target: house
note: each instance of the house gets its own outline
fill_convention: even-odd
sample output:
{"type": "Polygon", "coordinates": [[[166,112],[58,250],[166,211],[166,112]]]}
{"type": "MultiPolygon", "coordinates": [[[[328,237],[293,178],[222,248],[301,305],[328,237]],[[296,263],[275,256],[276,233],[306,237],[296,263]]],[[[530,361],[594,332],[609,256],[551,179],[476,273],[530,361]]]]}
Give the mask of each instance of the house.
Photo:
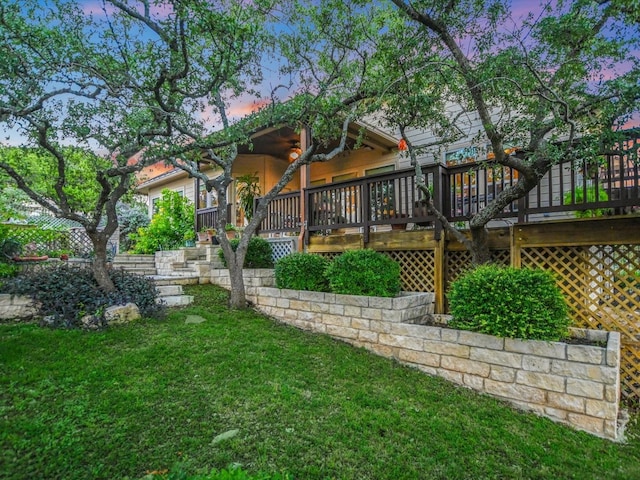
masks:
{"type": "MultiPolygon", "coordinates": [[[[300,192],[306,188],[346,181],[384,172],[392,172],[399,168],[397,152],[397,139],[386,133],[359,123],[353,123],[349,129],[346,151],[338,157],[327,163],[315,163],[307,167],[303,167],[299,173],[282,191],[284,196],[300,192]],[[358,140],[361,148],[354,148],[358,140]]],[[[253,143],[251,150],[246,146],[241,147],[232,172],[235,178],[249,174],[257,177],[259,192],[264,193],[271,189],[280,179],[287,167],[291,154],[299,152],[300,134],[288,128],[270,128],[259,132],[252,137],[253,143]]],[[[187,173],[178,168],[168,168],[162,164],[155,164],[139,173],[136,193],[147,195],[150,217],[155,211],[155,207],[163,189],[173,190],[193,201],[197,212],[196,229],[216,224],[215,217],[218,211],[218,204],[215,192],[206,192],[203,183],[188,177],[187,173]]],[[[232,183],[228,197],[236,200],[231,204],[229,222],[239,227],[244,225],[245,220],[239,204],[236,185],[232,183]]],[[[211,179],[217,174],[216,166],[203,162],[202,169],[211,179]]],[[[289,230],[299,230],[301,220],[297,212],[295,219],[289,218],[289,230]]]]}

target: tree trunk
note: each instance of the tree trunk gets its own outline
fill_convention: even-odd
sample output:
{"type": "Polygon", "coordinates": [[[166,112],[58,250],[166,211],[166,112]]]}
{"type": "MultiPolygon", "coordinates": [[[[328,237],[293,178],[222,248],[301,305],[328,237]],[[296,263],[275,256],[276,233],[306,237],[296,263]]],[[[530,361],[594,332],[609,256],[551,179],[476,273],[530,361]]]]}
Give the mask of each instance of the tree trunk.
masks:
{"type": "Polygon", "coordinates": [[[229,272],[231,284],[230,303],[230,308],[242,309],[247,307],[247,305],[243,275],[243,268],[240,267],[234,262],[229,263],[229,272]]]}
{"type": "Polygon", "coordinates": [[[89,236],[92,241],[95,255],[92,264],[92,271],[95,279],[101,289],[106,292],[111,292],[115,291],[115,286],[109,275],[107,264],[107,248],[108,238],[105,234],[97,233],[95,234],[89,234],[89,236]]]}
{"type": "Polygon", "coordinates": [[[487,263],[491,260],[488,242],[488,230],[484,227],[471,228],[471,241],[472,249],[471,247],[472,261],[473,265],[481,265],[487,263]]]}

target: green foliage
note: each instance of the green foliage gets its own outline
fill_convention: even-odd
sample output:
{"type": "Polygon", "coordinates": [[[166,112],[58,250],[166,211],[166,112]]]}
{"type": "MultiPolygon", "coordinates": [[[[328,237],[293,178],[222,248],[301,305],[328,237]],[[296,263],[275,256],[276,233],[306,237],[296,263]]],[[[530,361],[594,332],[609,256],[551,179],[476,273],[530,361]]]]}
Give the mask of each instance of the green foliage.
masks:
{"type": "Polygon", "coordinates": [[[150,222],[147,211],[147,205],[142,203],[133,202],[131,203],[119,203],[116,208],[120,230],[120,247],[121,251],[129,251],[133,246],[133,242],[129,236],[138,231],[139,228],[143,228],[148,226],[150,222]]]}
{"type": "Polygon", "coordinates": [[[139,480],[233,480],[293,480],[293,477],[287,474],[271,473],[266,473],[260,472],[256,474],[250,474],[238,466],[231,466],[226,469],[215,469],[206,474],[198,474],[192,475],[187,473],[185,467],[178,465],[172,468],[169,472],[164,473],[148,474],[139,480]]]}
{"type": "Polygon", "coordinates": [[[116,292],[107,293],[99,287],[90,268],[62,263],[33,271],[25,272],[4,282],[0,288],[3,293],[31,296],[39,305],[39,316],[54,316],[53,325],[64,328],[74,328],[80,326],[80,319],[86,315],[95,315],[102,319],[105,310],[108,306],[133,302],[138,306],[143,317],[161,314],[162,307],[156,304],[157,292],[152,281],[142,276],[136,275],[120,270],[110,270],[110,276],[116,287],[116,292]]]}
{"type": "MultiPolygon", "coordinates": [[[[268,241],[261,237],[254,236],[249,241],[245,258],[244,268],[273,268],[273,250],[271,245],[268,241]]],[[[231,247],[234,252],[236,251],[240,242],[240,239],[231,239],[230,241],[231,247]]],[[[219,249],[218,255],[226,268],[227,263],[222,249],[219,249]]]]}
{"type": "MultiPolygon", "coordinates": [[[[598,187],[597,192],[595,186],[589,186],[586,190],[586,199],[584,190],[581,186],[575,189],[575,203],[577,207],[584,203],[601,202],[608,201],[608,195],[606,191],[598,187]]],[[[609,213],[609,209],[590,209],[586,210],[576,210],[573,214],[578,218],[598,217],[606,215],[609,213]]],[[[564,196],[564,204],[569,205],[573,204],[571,192],[567,192],[564,196]]]]}
{"type": "Polygon", "coordinates": [[[493,265],[483,265],[462,275],[452,283],[448,296],[453,321],[449,324],[455,328],[474,331],[501,337],[546,340],[559,340],[567,335],[570,322],[565,301],[551,273],[541,270],[506,268],[493,265]]]}
{"type": "Polygon", "coordinates": [[[153,217],[147,227],[138,228],[137,233],[131,234],[131,239],[134,244],[131,252],[141,254],[151,254],[157,251],[176,249],[184,245],[185,241],[195,240],[194,223],[195,212],[193,204],[187,199],[176,192],[166,189],[162,191],[162,196],[158,203],[158,211],[153,217]]]}
{"type": "Polygon", "coordinates": [[[250,221],[253,216],[254,204],[254,200],[261,195],[258,172],[253,173],[255,174],[247,174],[240,176],[236,179],[237,187],[237,194],[239,199],[240,205],[244,212],[247,220],[250,221]]]}
{"type": "Polygon", "coordinates": [[[327,259],[320,255],[298,252],[285,256],[277,261],[275,267],[275,273],[276,285],[278,288],[300,290],[329,292],[329,283],[325,273],[329,263],[327,259]]]}
{"type": "Polygon", "coordinates": [[[325,272],[333,292],[342,294],[390,297],[396,296],[400,291],[400,266],[386,255],[369,249],[348,251],[335,258],[325,272]]]}

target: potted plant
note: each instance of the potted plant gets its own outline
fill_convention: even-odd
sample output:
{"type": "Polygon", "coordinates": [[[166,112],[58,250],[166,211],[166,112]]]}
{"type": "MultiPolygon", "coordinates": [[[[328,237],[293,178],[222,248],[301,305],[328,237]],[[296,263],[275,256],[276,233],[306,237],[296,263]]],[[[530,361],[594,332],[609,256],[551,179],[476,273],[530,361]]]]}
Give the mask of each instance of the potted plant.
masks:
{"type": "Polygon", "coordinates": [[[244,212],[244,215],[247,221],[250,221],[253,215],[254,203],[256,198],[261,194],[259,182],[258,171],[253,174],[247,174],[240,176],[236,179],[238,200],[239,199],[240,206],[244,212]]]}
{"type": "Polygon", "coordinates": [[[225,226],[225,231],[228,239],[231,239],[236,238],[236,228],[233,224],[229,223],[228,222],[225,226]]]}
{"type": "Polygon", "coordinates": [[[208,231],[210,227],[203,226],[200,231],[197,232],[197,236],[198,242],[203,243],[208,242],[209,240],[209,235],[208,231]]]}

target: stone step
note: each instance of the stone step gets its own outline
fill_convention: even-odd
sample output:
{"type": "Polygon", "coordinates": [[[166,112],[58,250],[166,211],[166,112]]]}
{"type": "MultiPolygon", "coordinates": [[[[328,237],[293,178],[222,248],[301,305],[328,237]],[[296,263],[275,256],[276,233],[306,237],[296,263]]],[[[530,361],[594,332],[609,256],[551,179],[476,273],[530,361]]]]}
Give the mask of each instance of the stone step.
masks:
{"type": "Polygon", "coordinates": [[[129,273],[145,276],[152,276],[156,274],[157,272],[155,268],[142,268],[138,267],[134,268],[126,268],[119,266],[114,267],[119,270],[123,270],[129,273]]]}
{"type": "Polygon", "coordinates": [[[182,285],[199,284],[199,277],[195,275],[182,277],[178,276],[166,276],[150,275],[149,278],[153,280],[156,286],[177,285],[182,285]]]}
{"type": "Polygon", "coordinates": [[[160,297],[172,296],[183,295],[183,290],[182,285],[159,285],[155,287],[160,297]]]}
{"type": "Polygon", "coordinates": [[[194,297],[190,295],[171,295],[159,297],[156,301],[165,305],[169,307],[183,306],[190,305],[193,301],[194,297]]]}
{"type": "Polygon", "coordinates": [[[125,254],[127,255],[119,254],[114,257],[113,262],[115,264],[129,264],[133,263],[146,264],[155,264],[155,255],[139,255],[137,254],[133,255],[125,254]]]}

